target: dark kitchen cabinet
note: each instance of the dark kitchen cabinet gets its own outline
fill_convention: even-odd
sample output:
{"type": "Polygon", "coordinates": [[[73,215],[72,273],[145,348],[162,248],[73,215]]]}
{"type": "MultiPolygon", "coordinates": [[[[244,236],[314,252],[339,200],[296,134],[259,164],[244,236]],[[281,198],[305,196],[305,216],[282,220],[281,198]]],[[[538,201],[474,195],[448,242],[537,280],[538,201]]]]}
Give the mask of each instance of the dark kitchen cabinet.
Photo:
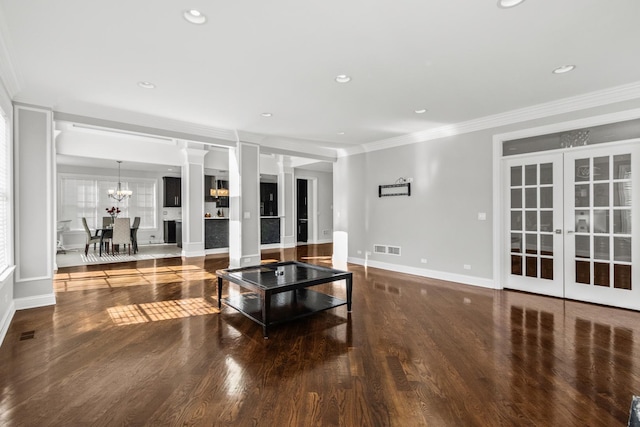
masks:
{"type": "Polygon", "coordinates": [[[229,246],[229,219],[221,219],[213,218],[205,220],[205,249],[225,248],[229,246]]]}
{"type": "Polygon", "coordinates": [[[277,216],[278,214],[277,183],[260,183],[260,216],[277,216]]]}
{"type": "Polygon", "coordinates": [[[181,178],[173,177],[163,177],[164,196],[163,207],[181,207],[181,178]]]}
{"type": "Polygon", "coordinates": [[[167,243],[176,243],[176,221],[174,220],[165,220],[164,223],[164,242],[167,243]]]}

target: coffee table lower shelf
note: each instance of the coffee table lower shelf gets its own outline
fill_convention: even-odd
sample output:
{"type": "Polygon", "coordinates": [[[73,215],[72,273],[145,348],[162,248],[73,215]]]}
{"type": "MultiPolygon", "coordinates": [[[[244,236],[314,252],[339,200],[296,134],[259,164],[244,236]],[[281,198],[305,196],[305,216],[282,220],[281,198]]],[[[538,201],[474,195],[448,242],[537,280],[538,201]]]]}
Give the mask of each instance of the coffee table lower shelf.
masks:
{"type": "Polygon", "coordinates": [[[265,338],[266,336],[266,327],[302,318],[318,312],[327,310],[347,304],[347,301],[319,292],[314,291],[307,289],[300,289],[271,295],[271,301],[268,320],[263,319],[262,304],[260,294],[251,292],[243,293],[225,298],[222,298],[222,302],[238,311],[252,320],[262,325],[265,330],[265,338]]]}

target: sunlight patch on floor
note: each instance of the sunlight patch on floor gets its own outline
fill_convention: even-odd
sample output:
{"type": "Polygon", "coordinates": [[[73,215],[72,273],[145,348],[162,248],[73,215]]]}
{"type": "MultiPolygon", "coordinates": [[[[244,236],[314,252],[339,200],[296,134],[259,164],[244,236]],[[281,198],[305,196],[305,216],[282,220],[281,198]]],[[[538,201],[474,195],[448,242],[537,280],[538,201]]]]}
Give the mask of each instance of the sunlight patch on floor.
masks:
{"type": "Polygon", "coordinates": [[[219,310],[203,298],[193,298],[189,299],[173,300],[113,307],[106,309],[114,323],[119,326],[151,322],[156,321],[175,319],[191,317],[219,313],[219,310]]]}

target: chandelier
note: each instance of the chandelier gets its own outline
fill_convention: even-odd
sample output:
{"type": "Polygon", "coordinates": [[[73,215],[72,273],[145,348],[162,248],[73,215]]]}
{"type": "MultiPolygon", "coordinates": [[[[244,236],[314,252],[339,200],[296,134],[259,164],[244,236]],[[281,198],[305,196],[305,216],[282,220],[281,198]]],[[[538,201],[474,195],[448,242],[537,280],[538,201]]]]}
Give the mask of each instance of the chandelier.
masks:
{"type": "Polygon", "coordinates": [[[214,197],[215,198],[224,197],[228,197],[229,195],[229,190],[224,188],[220,188],[219,185],[219,181],[216,180],[216,188],[214,189],[210,189],[210,196],[214,197]]]}
{"type": "Polygon", "coordinates": [[[123,190],[122,187],[120,177],[120,165],[123,161],[117,161],[118,165],[118,182],[116,190],[110,188],[107,192],[109,197],[114,199],[119,202],[127,198],[132,196],[132,190],[123,190]]]}

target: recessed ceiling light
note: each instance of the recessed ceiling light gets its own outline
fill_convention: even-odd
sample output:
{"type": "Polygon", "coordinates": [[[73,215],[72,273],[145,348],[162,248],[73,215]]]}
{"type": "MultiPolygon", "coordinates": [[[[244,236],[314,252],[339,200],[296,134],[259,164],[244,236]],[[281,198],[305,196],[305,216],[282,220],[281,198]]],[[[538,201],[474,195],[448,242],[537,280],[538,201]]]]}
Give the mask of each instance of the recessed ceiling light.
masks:
{"type": "Polygon", "coordinates": [[[350,76],[342,74],[335,77],[335,81],[339,83],[346,83],[350,82],[351,78],[350,76]]]}
{"type": "Polygon", "coordinates": [[[266,112],[262,113],[261,112],[261,116],[266,117],[272,117],[272,113],[266,112]]]}
{"type": "Polygon", "coordinates": [[[141,81],[137,83],[139,87],[146,89],[154,89],[155,87],[156,86],[152,83],[147,81],[141,81]]]}
{"type": "Polygon", "coordinates": [[[508,8],[515,7],[525,1],[523,0],[499,0],[498,3],[498,7],[503,8],[508,8]]]}
{"type": "Polygon", "coordinates": [[[413,111],[417,114],[423,114],[427,112],[427,110],[425,109],[417,109],[413,111]]]}
{"type": "Polygon", "coordinates": [[[346,133],[342,131],[341,132],[337,132],[338,135],[343,135],[346,133]]]}
{"type": "Polygon", "coordinates": [[[577,67],[574,65],[563,65],[553,70],[553,73],[556,74],[561,74],[569,72],[575,69],[577,67]]]}
{"type": "Polygon", "coordinates": [[[189,10],[183,11],[183,15],[186,20],[191,23],[196,24],[204,24],[207,20],[206,16],[201,13],[200,11],[193,9],[189,10]]]}

